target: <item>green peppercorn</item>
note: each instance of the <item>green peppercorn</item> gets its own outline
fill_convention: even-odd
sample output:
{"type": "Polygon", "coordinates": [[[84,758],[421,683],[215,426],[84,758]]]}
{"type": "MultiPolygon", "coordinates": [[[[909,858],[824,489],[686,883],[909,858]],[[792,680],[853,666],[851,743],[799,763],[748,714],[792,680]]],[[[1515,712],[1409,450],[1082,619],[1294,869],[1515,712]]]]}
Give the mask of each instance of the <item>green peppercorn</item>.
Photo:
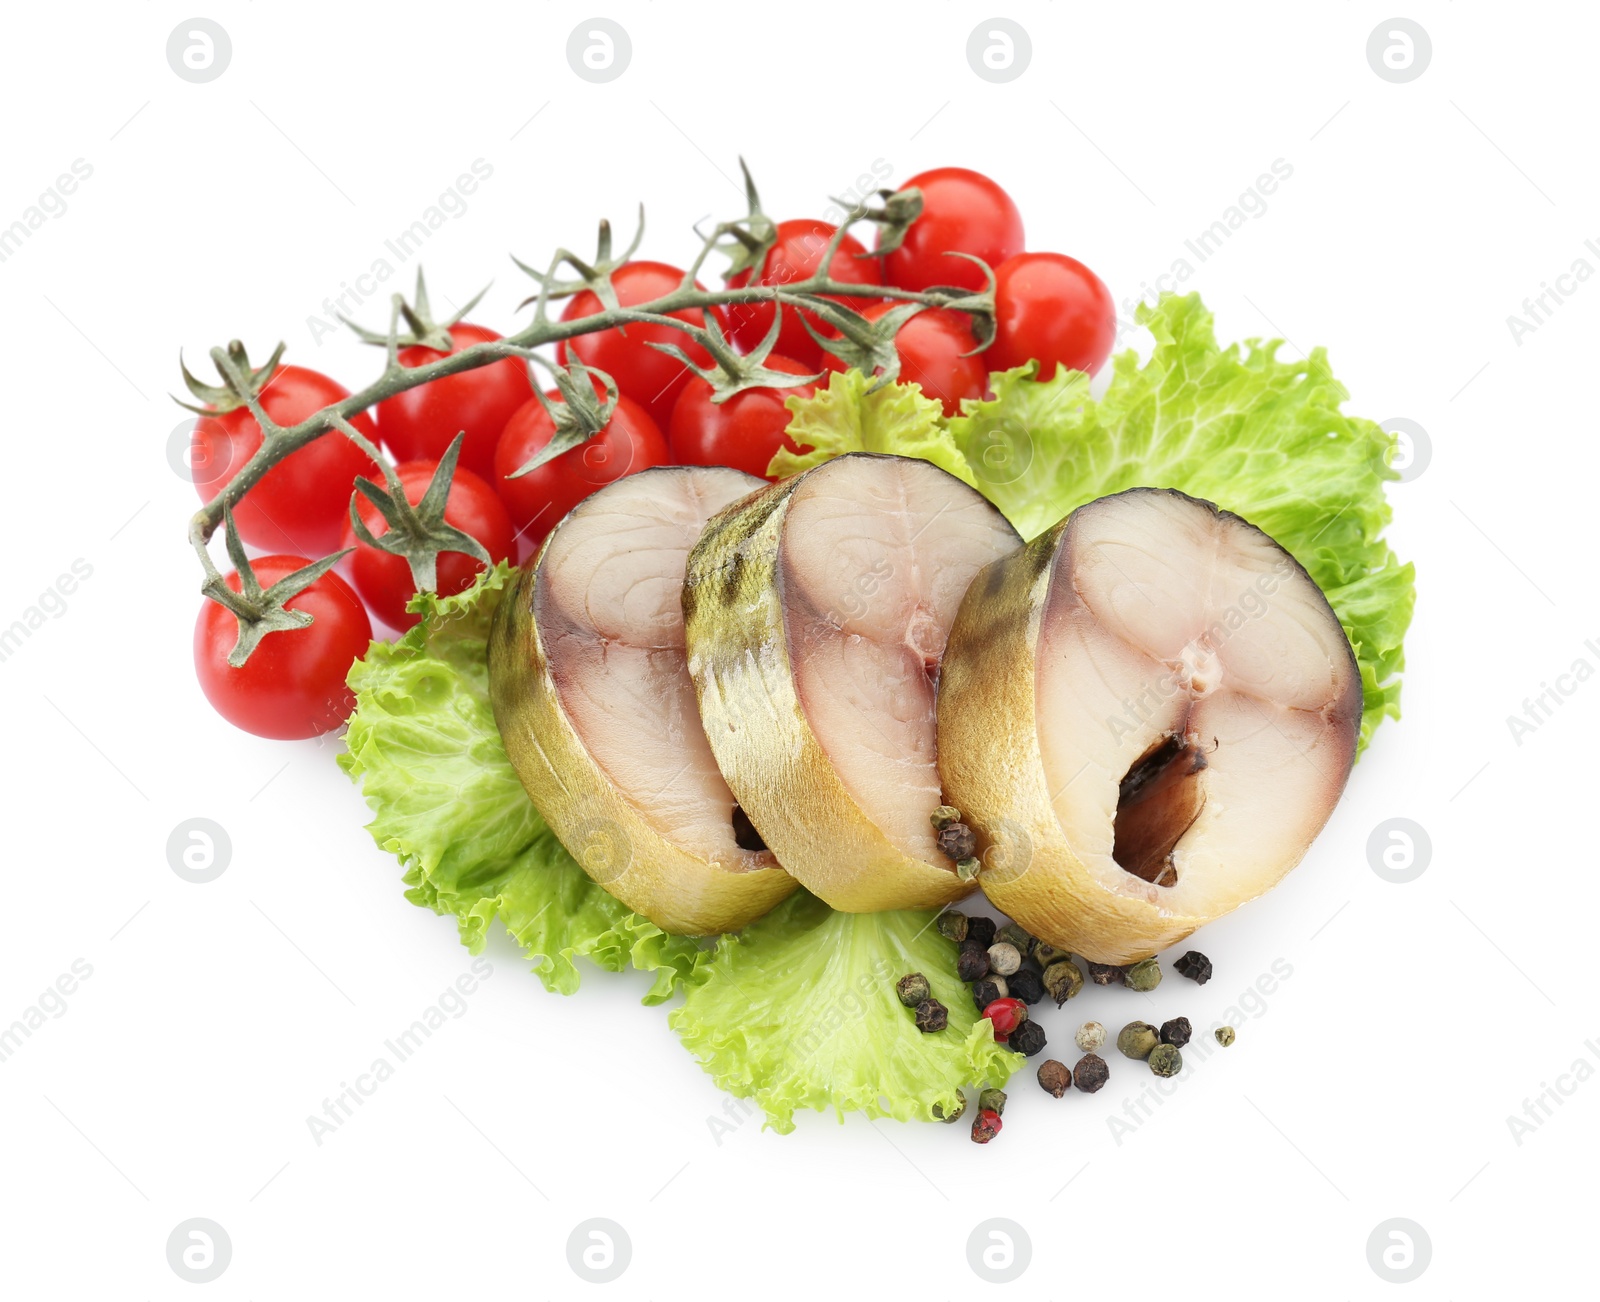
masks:
{"type": "Polygon", "coordinates": [[[1035,942],[1030,933],[1013,921],[997,928],[996,939],[1013,945],[1022,956],[1030,955],[1035,942]]]}
{"type": "Polygon", "coordinates": [[[1060,1099],[1072,1085],[1072,1074],[1066,1065],[1055,1059],[1049,1059],[1040,1065],[1037,1074],[1037,1079],[1041,1087],[1055,1098],[1060,1099]]]}
{"type": "Polygon", "coordinates": [[[1073,1082],[1080,1091],[1092,1094],[1101,1089],[1109,1078],[1109,1068],[1104,1059],[1094,1053],[1088,1053],[1081,1058],[1072,1071],[1073,1082]]]}
{"type": "Polygon", "coordinates": [[[987,950],[990,970],[1000,975],[1009,977],[1017,972],[1021,965],[1021,955],[1015,946],[1003,940],[998,940],[987,950]]]}
{"type": "Polygon", "coordinates": [[[978,1103],[980,1110],[992,1111],[998,1115],[1003,1115],[1007,1097],[1005,1091],[995,1088],[987,1088],[980,1091],[978,1103]]]}
{"type": "Polygon", "coordinates": [[[1177,1046],[1169,1043],[1156,1045],[1146,1060],[1153,1073],[1159,1077],[1170,1077],[1175,1075],[1181,1070],[1182,1064],[1181,1052],[1177,1046]]]}
{"type": "Polygon", "coordinates": [[[915,1010],[915,1021],[918,1029],[926,1034],[945,1030],[948,1024],[948,1011],[942,1003],[935,999],[928,998],[918,1004],[915,1010]]]}
{"type": "Polygon", "coordinates": [[[981,861],[975,857],[967,857],[959,860],[956,865],[956,872],[959,880],[965,883],[973,881],[977,878],[981,869],[981,861]]]}
{"type": "Polygon", "coordinates": [[[1187,1017],[1179,1017],[1164,1022],[1160,1029],[1160,1037],[1163,1043],[1181,1048],[1189,1043],[1192,1035],[1192,1025],[1187,1017]]]}
{"type": "Polygon", "coordinates": [[[1125,984],[1131,989],[1142,992],[1147,992],[1156,988],[1162,980],[1162,972],[1157,959],[1150,957],[1126,968],[1123,979],[1125,984]]]}
{"type": "Polygon", "coordinates": [[[1223,1026],[1216,1029],[1214,1033],[1218,1044],[1224,1047],[1232,1046],[1236,1037],[1235,1029],[1230,1026],[1223,1026]]]}
{"type": "Polygon", "coordinates": [[[960,821],[961,815],[959,809],[946,805],[941,805],[934,810],[930,817],[933,828],[938,831],[949,825],[960,821]]]}
{"type": "Polygon", "coordinates": [[[1135,1021],[1124,1026],[1117,1036],[1117,1047],[1122,1054],[1130,1059],[1142,1060],[1147,1059],[1152,1051],[1160,1042],[1159,1034],[1156,1028],[1143,1021],[1135,1021]]]}
{"type": "Polygon", "coordinates": [[[1070,957],[1069,951],[1059,949],[1041,940],[1035,940],[1032,952],[1032,957],[1042,968],[1070,957]]]}
{"type": "Polygon", "coordinates": [[[1105,1026],[1097,1021],[1089,1021],[1080,1026],[1075,1035],[1075,1044],[1084,1052],[1094,1052],[1104,1045],[1107,1034],[1105,1026]]]}
{"type": "Polygon", "coordinates": [[[968,920],[965,914],[957,910],[947,910],[939,916],[937,927],[941,934],[953,941],[958,943],[964,940],[968,933],[968,920]]]}
{"type": "Polygon", "coordinates": [[[1046,991],[1058,1006],[1079,993],[1084,983],[1082,973],[1075,962],[1068,959],[1053,963],[1043,972],[1043,984],[1046,991]]]}
{"type": "Polygon", "coordinates": [[[914,1008],[930,997],[931,987],[926,977],[920,973],[909,973],[898,980],[896,987],[897,995],[904,1006],[914,1008]]]}
{"type": "Polygon", "coordinates": [[[964,1113],[969,1103],[964,1094],[958,1091],[957,1100],[951,1111],[947,1114],[942,1104],[934,1103],[932,1111],[935,1118],[948,1124],[957,1121],[964,1113]]]}

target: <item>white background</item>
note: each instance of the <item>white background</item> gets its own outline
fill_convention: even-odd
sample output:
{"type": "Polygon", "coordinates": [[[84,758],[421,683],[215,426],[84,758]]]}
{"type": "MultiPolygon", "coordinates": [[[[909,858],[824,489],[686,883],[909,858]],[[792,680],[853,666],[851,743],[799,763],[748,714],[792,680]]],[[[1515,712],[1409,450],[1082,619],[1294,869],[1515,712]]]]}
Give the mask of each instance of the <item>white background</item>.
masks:
{"type": "Polygon", "coordinates": [[[211,84],[188,84],[167,66],[167,35],[193,11],[167,3],[9,8],[0,56],[0,226],[16,218],[78,157],[94,174],[0,271],[9,562],[0,571],[0,625],[18,617],[78,557],[94,574],[0,670],[9,748],[0,1023],[9,1023],[79,957],[94,968],[66,1006],[1,1066],[0,1291],[14,1298],[190,1298],[164,1257],[170,1230],[197,1215],[226,1227],[233,1264],[200,1295],[224,1298],[707,1296],[1378,1297],[1395,1288],[1368,1265],[1368,1234],[1390,1217],[1423,1226],[1433,1260],[1402,1295],[1419,1299],[1593,1290],[1591,1160],[1600,1131],[1600,1083],[1562,1074],[1600,1057],[1591,921],[1600,899],[1591,829],[1599,684],[1587,683],[1519,746],[1505,722],[1595,639],[1593,370],[1600,285],[1589,281],[1519,346],[1505,319],[1599,239],[1593,62],[1600,26],[1577,6],[1413,5],[1434,46],[1431,67],[1405,86],[1379,79],[1364,53],[1383,6],[1010,4],[1032,37],[1032,66],[1004,86],[974,76],[964,47],[983,10],[946,4],[674,5],[607,2],[634,45],[625,76],[592,86],[568,68],[565,41],[584,12],[564,6],[216,4],[202,11],[231,34],[232,65],[211,84]],[[813,214],[881,157],[896,184],[929,165],[970,164],[996,176],[1022,205],[1031,246],[1080,256],[1129,301],[1280,157],[1294,174],[1195,276],[1225,339],[1286,334],[1286,353],[1325,344],[1359,414],[1419,421],[1434,444],[1426,473],[1392,489],[1395,546],[1420,572],[1402,725],[1385,725],[1310,858],[1276,892],[1199,936],[1218,973],[1202,991],[1171,976],[1153,997],[1095,989],[1044,1023],[1059,1047],[1081,1017],[1214,1020],[1280,958],[1293,968],[1228,1051],[1191,1068],[1151,1118],[1116,1136],[1108,1124],[1149,1082],[1122,1060],[1102,1094],[1051,1100],[1020,1074],[1000,1139],[984,1150],[953,1128],[810,1116],[787,1138],[750,1121],[714,1137],[725,1099],[676,1042],[637,978],[591,975],[571,1000],[547,994],[501,937],[471,1005],[319,1148],[305,1121],[470,964],[451,923],[403,900],[396,864],[371,844],[359,795],[333,766],[336,743],[274,744],[231,731],[199,697],[189,660],[199,577],[182,535],[195,495],[167,464],[178,362],[235,336],[358,385],[376,358],[342,336],[315,341],[307,321],[479,157],[494,174],[425,249],[437,303],[495,282],[477,318],[506,328],[527,285],[506,258],[590,247],[594,220],[649,206],[645,255],[682,262],[697,218],[735,214],[738,153],[745,153],[776,216],[813,214]],[[211,885],[182,882],[165,860],[168,831],[198,814],[232,833],[233,862],[211,885]],[[628,1272],[602,1288],[568,1268],[568,1232],[595,1215],[620,1223],[633,1243],[628,1272]],[[990,1216],[1022,1226],[1033,1258],[1015,1285],[983,1283],[967,1266],[968,1233],[990,1216]],[[1368,866],[1368,833],[1394,815],[1427,828],[1433,860],[1416,881],[1395,885],[1368,866]],[[1507,1121],[1549,1083],[1573,1092],[1519,1143],[1507,1121]]]}

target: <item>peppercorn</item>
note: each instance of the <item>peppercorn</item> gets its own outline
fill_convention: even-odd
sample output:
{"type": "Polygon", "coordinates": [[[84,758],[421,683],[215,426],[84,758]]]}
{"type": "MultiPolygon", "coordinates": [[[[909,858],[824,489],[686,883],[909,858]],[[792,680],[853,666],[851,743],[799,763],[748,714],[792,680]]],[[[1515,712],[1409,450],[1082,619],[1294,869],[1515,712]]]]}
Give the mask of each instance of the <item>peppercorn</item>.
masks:
{"type": "Polygon", "coordinates": [[[1075,1035],[1075,1043],[1082,1050],[1086,1052],[1093,1052],[1104,1045],[1107,1033],[1104,1025],[1096,1021],[1089,1021],[1080,1026],[1075,1035]]]}
{"type": "Polygon", "coordinates": [[[897,995],[904,1006],[914,1008],[930,997],[931,987],[926,977],[920,973],[911,973],[900,978],[896,986],[897,995]]]}
{"type": "Polygon", "coordinates": [[[1214,1033],[1218,1044],[1224,1047],[1229,1047],[1234,1043],[1236,1035],[1235,1029],[1230,1026],[1223,1026],[1216,1029],[1214,1033]]]}
{"type": "Polygon", "coordinates": [[[1079,1090],[1091,1094],[1100,1090],[1109,1078],[1109,1068],[1107,1063],[1095,1053],[1087,1053],[1077,1063],[1072,1072],[1073,1082],[1079,1090]]]}
{"type": "Polygon", "coordinates": [[[995,941],[997,927],[993,919],[980,916],[971,916],[968,920],[968,940],[977,942],[980,947],[986,950],[995,941]]]}
{"type": "Polygon", "coordinates": [[[1112,984],[1120,984],[1123,980],[1124,970],[1121,966],[1088,962],[1090,980],[1096,985],[1105,986],[1112,984]]]}
{"type": "Polygon", "coordinates": [[[998,1115],[1003,1115],[1005,1105],[1007,1097],[1005,1091],[997,1088],[985,1088],[980,1091],[978,1103],[980,1110],[991,1111],[998,1115]]]}
{"type": "Polygon", "coordinates": [[[1047,1059],[1038,1069],[1037,1078],[1041,1087],[1057,1099],[1061,1099],[1073,1083],[1072,1071],[1059,1061],[1054,1059],[1047,1059]]]}
{"type": "Polygon", "coordinates": [[[973,857],[976,853],[977,845],[976,835],[972,828],[962,822],[952,822],[937,831],[936,840],[939,851],[951,859],[957,861],[973,857]]]}
{"type": "Polygon", "coordinates": [[[1059,949],[1041,940],[1035,940],[1032,952],[1032,957],[1043,969],[1058,961],[1064,960],[1070,957],[1069,951],[1059,949]]]}
{"type": "Polygon", "coordinates": [[[1160,1027],[1160,1038],[1163,1043],[1181,1048],[1189,1043],[1192,1033],[1192,1025],[1187,1017],[1179,1017],[1165,1022],[1160,1027]]]}
{"type": "Polygon", "coordinates": [[[1192,950],[1187,952],[1175,962],[1174,967],[1179,974],[1201,985],[1205,984],[1212,976],[1212,964],[1205,954],[1192,950]]]}
{"type": "Polygon", "coordinates": [[[1160,1041],[1157,1029],[1144,1021],[1134,1021],[1123,1027],[1117,1038],[1117,1047],[1124,1056],[1138,1060],[1145,1060],[1160,1041]]]}
{"type": "Polygon", "coordinates": [[[972,1124],[971,1137],[974,1143],[987,1144],[1001,1131],[1003,1124],[999,1115],[992,1111],[980,1111],[972,1124]]]}
{"type": "Polygon", "coordinates": [[[1019,998],[1028,1004],[1035,1004],[1043,997],[1044,989],[1042,977],[1035,968],[1024,966],[1008,980],[1009,994],[1013,997],[1019,998]]]}
{"type": "Polygon", "coordinates": [[[1170,1044],[1159,1044],[1150,1054],[1147,1061],[1153,1073],[1159,1077],[1170,1077],[1175,1075],[1181,1070],[1182,1064],[1181,1053],[1177,1046],[1170,1044]]]}
{"type": "Polygon", "coordinates": [[[968,927],[968,921],[965,914],[957,910],[948,910],[940,914],[936,925],[940,933],[948,939],[958,943],[966,938],[968,927]]]}
{"type": "Polygon", "coordinates": [[[940,1001],[930,998],[924,1000],[917,1005],[915,1012],[916,1025],[921,1032],[928,1033],[943,1031],[948,1026],[948,1010],[940,1001]]]}
{"type": "Polygon", "coordinates": [[[1053,963],[1044,971],[1042,981],[1045,990],[1056,1003],[1058,1007],[1067,1000],[1077,995],[1083,986],[1083,975],[1075,962],[1067,959],[1053,963]]]}
{"type": "Polygon", "coordinates": [[[964,943],[957,960],[956,971],[959,979],[965,982],[976,982],[987,976],[990,970],[990,962],[987,950],[972,944],[970,933],[968,941],[964,943]]]}
{"type": "Polygon", "coordinates": [[[1018,924],[1011,922],[997,928],[996,940],[1012,944],[1024,958],[1031,953],[1035,943],[1034,937],[1018,924]]]}
{"type": "Polygon", "coordinates": [[[972,987],[974,1002],[980,1012],[991,1003],[1009,996],[1008,983],[1004,978],[991,976],[973,983],[972,987]]]}
{"type": "Polygon", "coordinates": [[[981,861],[976,856],[959,859],[956,865],[956,872],[959,880],[964,883],[973,882],[977,877],[981,869],[981,861]]]}
{"type": "Polygon", "coordinates": [[[1157,987],[1162,979],[1162,972],[1157,959],[1151,957],[1130,966],[1124,971],[1123,982],[1128,988],[1142,992],[1147,992],[1157,987]]]}
{"type": "Polygon", "coordinates": [[[934,1117],[948,1124],[956,1121],[963,1115],[968,1105],[965,1095],[958,1090],[957,1095],[957,1100],[951,1111],[947,1115],[943,1106],[938,1103],[934,1104],[932,1110],[934,1117]]]}
{"type": "Polygon", "coordinates": [[[1041,1024],[1031,1020],[1023,1023],[1014,1030],[1007,1041],[1009,1049],[1027,1056],[1033,1056],[1042,1050],[1046,1042],[1046,1036],[1041,1024]]]}
{"type": "Polygon", "coordinates": [[[1003,1040],[1028,1019],[1028,1008],[1019,1000],[1006,997],[994,1001],[982,1010],[982,1016],[989,1019],[992,1024],[996,1041],[1003,1040]]]}
{"type": "Polygon", "coordinates": [[[1014,946],[1004,941],[996,941],[987,951],[991,971],[1008,977],[1019,971],[1021,964],[1021,955],[1014,946]]]}

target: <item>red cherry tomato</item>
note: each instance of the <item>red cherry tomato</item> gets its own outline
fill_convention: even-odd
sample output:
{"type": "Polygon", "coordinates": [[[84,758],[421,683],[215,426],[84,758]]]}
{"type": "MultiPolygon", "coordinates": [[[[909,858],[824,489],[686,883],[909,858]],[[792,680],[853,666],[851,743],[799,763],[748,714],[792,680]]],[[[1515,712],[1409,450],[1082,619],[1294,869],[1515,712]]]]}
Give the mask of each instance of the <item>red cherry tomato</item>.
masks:
{"type": "Polygon", "coordinates": [[[984,1008],[982,1016],[992,1021],[994,1038],[1000,1042],[1007,1038],[1027,1017],[1027,1009],[1023,1001],[1015,998],[1004,997],[993,1001],[984,1008]]]}
{"type": "MultiPolygon", "coordinates": [[[[789,396],[810,396],[814,390],[812,383],[782,388],[745,389],[719,405],[711,401],[712,386],[698,375],[690,380],[677,401],[667,434],[672,460],[677,464],[733,467],[767,479],[767,465],[781,447],[798,453],[801,449],[784,433],[791,418],[785,402],[789,396]]],[[[814,374],[814,370],[783,356],[769,354],[765,364],[768,368],[797,376],[814,374]]]]}
{"type": "MultiPolygon", "coordinates": [[[[373,634],[368,615],[354,592],[337,574],[328,573],[286,603],[288,608],[308,612],[314,621],[305,628],[268,633],[241,669],[226,663],[237,638],[236,617],[216,602],[205,600],[196,623],[194,638],[195,667],[202,691],[217,712],[237,727],[259,736],[278,739],[302,739],[319,735],[342,724],[354,706],[354,696],[344,680],[353,662],[365,653],[373,634]]],[[[309,563],[303,557],[274,555],[254,559],[250,565],[263,589],[309,563]]],[[[226,581],[235,591],[241,590],[237,574],[229,574],[226,581]]]]}
{"type": "MultiPolygon", "coordinates": [[[[439,460],[458,433],[466,432],[458,465],[486,478],[492,473],[494,447],[506,422],[533,393],[524,362],[511,357],[408,389],[380,403],[376,409],[378,434],[396,461],[439,460]]],[[[421,366],[478,343],[501,339],[497,332],[468,322],[448,327],[453,347],[446,353],[419,344],[399,350],[398,361],[409,368],[421,366]]]]}
{"type": "Polygon", "coordinates": [[[884,269],[888,284],[919,291],[938,285],[981,290],[987,283],[980,269],[967,259],[945,255],[951,251],[980,256],[991,268],[1024,250],[1023,222],[1017,206],[1000,186],[986,176],[964,168],[946,167],[923,172],[909,179],[900,189],[920,187],[923,197],[923,212],[910,226],[900,247],[886,256],[884,269]]]}
{"type": "MultiPolygon", "coordinates": [[[[987,391],[988,352],[968,355],[976,346],[966,314],[952,309],[928,309],[907,320],[896,334],[896,348],[901,361],[900,380],[918,382],[926,396],[941,402],[946,416],[959,415],[962,398],[981,399],[987,391]]],[[[895,305],[889,302],[868,306],[863,313],[869,320],[878,320],[895,305]]],[[[824,365],[831,370],[845,370],[845,364],[831,354],[824,355],[824,365]]]]}
{"type": "MultiPolygon", "coordinates": [[[[241,537],[253,546],[316,557],[336,549],[355,481],[358,476],[378,477],[377,466],[341,432],[329,431],[272,467],[232,511],[241,537]]],[[[203,416],[196,423],[191,442],[191,463],[195,485],[202,500],[209,500],[233,478],[263,442],[260,427],[246,406],[225,413],[203,416]]],[[[349,396],[349,390],[319,372],[292,365],[279,366],[260,393],[261,404],[270,418],[283,427],[297,424],[320,409],[349,396]]],[[[370,439],[377,440],[372,418],[363,412],[349,422],[370,439]]]]}
{"type": "Polygon", "coordinates": [[[1039,360],[1038,380],[1052,379],[1058,365],[1093,375],[1106,360],[1116,339],[1116,312],[1109,290],[1090,269],[1069,256],[1053,253],[1024,253],[996,267],[996,338],[987,353],[988,365],[995,371],[1017,367],[1032,359],[1039,360]]]}
{"type": "MultiPolygon", "coordinates": [[[[521,478],[509,478],[548,444],[554,433],[554,423],[536,398],[523,406],[506,425],[495,454],[495,490],[506,507],[524,555],[529,554],[578,502],[607,483],[645,468],[671,463],[666,440],[643,406],[622,395],[608,424],[598,435],[556,457],[521,478]]],[[[552,403],[561,401],[558,392],[549,392],[552,403]]]]}
{"type": "MultiPolygon", "coordinates": [[[[818,272],[823,255],[837,227],[819,220],[795,219],[778,223],[776,243],[767,253],[755,284],[781,286],[807,279],[818,272]]],[[[822,350],[802,324],[801,317],[808,319],[815,328],[822,325],[814,313],[783,310],[783,322],[773,350],[815,370],[822,357],[822,350]]],[[[879,258],[859,256],[865,248],[853,237],[846,234],[830,262],[829,273],[833,279],[853,284],[879,285],[883,282],[879,258]]],[[[727,309],[732,338],[742,350],[749,351],[764,339],[779,308],[770,301],[732,305],[727,309]]],[[[735,289],[752,283],[749,268],[727,281],[735,289]]],[[[869,299],[840,299],[859,310],[869,299]]]]}
{"type": "MultiPolygon", "coordinates": [[[[405,630],[415,625],[421,618],[405,609],[416,590],[407,560],[359,541],[347,520],[342,546],[356,548],[349,560],[351,581],[374,615],[393,629],[405,630]]],[[[488,551],[493,563],[509,559],[514,549],[513,529],[507,511],[489,484],[472,472],[458,468],[448,491],[444,521],[478,540],[488,551]]],[[[481,560],[459,552],[442,552],[436,559],[436,591],[443,597],[466,590],[486,567],[481,560]]],[[[408,501],[416,505],[427,490],[439,463],[431,461],[402,463],[395,468],[408,501]]],[[[358,506],[362,520],[375,537],[382,537],[389,529],[377,508],[363,496],[358,506]]]]}
{"type": "MultiPolygon", "coordinates": [[[[683,332],[669,326],[633,324],[623,332],[616,328],[578,336],[560,343],[557,356],[564,366],[573,353],[586,365],[612,375],[622,394],[642,406],[659,428],[667,424],[675,401],[692,374],[679,360],[648,345],[652,342],[676,344],[700,366],[709,366],[712,358],[683,332]]],[[[628,307],[659,299],[679,287],[685,272],[659,262],[641,261],[625,263],[611,276],[619,304],[628,307]]],[[[596,295],[586,290],[571,298],[561,316],[566,322],[601,311],[602,305],[596,295]]],[[[704,325],[703,310],[672,313],[677,318],[695,325],[704,325]]],[[[711,310],[719,326],[726,330],[726,319],[720,308],[711,310]]]]}

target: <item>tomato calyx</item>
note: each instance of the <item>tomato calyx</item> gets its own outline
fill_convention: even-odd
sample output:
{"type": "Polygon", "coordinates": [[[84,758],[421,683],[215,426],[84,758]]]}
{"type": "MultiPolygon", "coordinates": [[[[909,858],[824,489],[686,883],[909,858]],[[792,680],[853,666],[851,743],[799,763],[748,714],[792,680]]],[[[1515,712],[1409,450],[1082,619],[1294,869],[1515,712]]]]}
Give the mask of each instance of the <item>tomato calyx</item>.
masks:
{"type": "Polygon", "coordinates": [[[818,314],[838,331],[837,335],[824,335],[802,317],[802,323],[824,350],[839,359],[845,367],[859,369],[865,376],[877,376],[869,391],[874,391],[897,378],[901,367],[901,359],[895,344],[895,336],[905,323],[925,309],[925,305],[913,302],[901,303],[891,308],[875,321],[828,299],[815,299],[818,314]]]}
{"type": "Polygon", "coordinates": [[[574,353],[566,367],[543,363],[550,369],[560,400],[553,402],[540,385],[534,385],[534,395],[555,426],[550,440],[527,462],[505,478],[516,479],[526,476],[548,462],[599,434],[609,424],[621,398],[620,388],[609,373],[586,366],[574,353]]]}
{"type": "Polygon", "coordinates": [[[441,552],[464,553],[490,566],[494,560],[478,539],[446,522],[444,517],[453,478],[465,435],[459,432],[439,462],[424,494],[414,506],[409,500],[396,471],[359,432],[340,421],[343,432],[365,448],[384,472],[385,488],[364,477],[357,477],[350,504],[350,521],[356,537],[365,545],[406,559],[418,592],[434,592],[437,587],[437,559],[441,552]],[[386,533],[375,536],[360,515],[356,493],[370,501],[388,526],[386,533]]]}
{"type": "Polygon", "coordinates": [[[835,198],[834,202],[850,215],[845,221],[862,220],[871,222],[879,228],[876,246],[861,256],[881,257],[897,250],[901,245],[909,228],[923,212],[922,192],[914,186],[903,190],[880,190],[875,194],[883,206],[876,208],[835,198]]]}
{"type": "Polygon", "coordinates": [[[239,580],[239,591],[235,591],[216,567],[202,544],[199,549],[206,575],[201,594],[227,608],[238,619],[238,637],[226,660],[233,669],[242,668],[267,634],[305,628],[313,623],[313,617],[305,611],[288,609],[286,603],[328,573],[351,549],[340,551],[295,570],[263,590],[254,573],[233,520],[231,507],[223,504],[226,550],[239,580]]]}
{"type": "Polygon", "coordinates": [[[984,290],[973,291],[958,287],[937,286],[927,292],[951,294],[944,306],[968,314],[971,318],[970,327],[977,346],[962,356],[971,356],[986,350],[994,340],[996,329],[996,297],[997,277],[994,269],[979,256],[952,250],[946,252],[945,256],[965,259],[974,264],[983,272],[986,283],[984,290]]]}
{"type": "Polygon", "coordinates": [[[444,322],[434,321],[422,269],[419,265],[413,299],[408,302],[402,294],[393,294],[390,329],[384,333],[373,331],[340,314],[339,318],[364,343],[389,348],[391,356],[401,348],[421,346],[446,354],[454,351],[455,345],[449,329],[461,323],[465,317],[481,300],[488,289],[487,284],[458,311],[444,322]],[[400,318],[404,320],[409,329],[407,333],[401,333],[398,328],[400,318]]]}
{"type": "Polygon", "coordinates": [[[765,363],[772,353],[784,325],[781,316],[776,314],[766,334],[758,345],[742,356],[736,353],[723,334],[714,317],[707,314],[705,328],[689,331],[696,341],[712,355],[715,366],[701,367],[680,345],[649,341],[650,346],[678,360],[689,370],[711,386],[711,403],[720,405],[741,392],[758,388],[786,389],[822,379],[822,372],[800,375],[767,367],[765,363]]]}
{"type": "Polygon", "coordinates": [[[180,369],[186,386],[199,405],[184,402],[174,398],[178,405],[201,416],[213,416],[226,413],[247,405],[260,394],[277,370],[286,347],[286,342],[279,342],[266,362],[261,367],[252,367],[243,341],[235,339],[228,343],[226,350],[212,348],[210,355],[223,384],[212,385],[200,380],[190,372],[180,353],[180,369]]]}
{"type": "Polygon", "coordinates": [[[709,250],[717,252],[728,258],[728,265],[723,272],[725,281],[747,272],[753,275],[764,265],[766,257],[778,240],[778,226],[762,209],[758,192],[745,160],[741,155],[739,162],[744,178],[748,211],[745,217],[719,224],[711,237],[707,237],[696,228],[709,250]]]}
{"type": "Polygon", "coordinates": [[[512,255],[513,263],[539,285],[539,292],[518,303],[518,311],[532,304],[536,305],[535,320],[546,323],[548,302],[573,296],[587,290],[594,293],[608,312],[621,310],[610,276],[630,260],[641,244],[645,226],[643,203],[640,203],[634,238],[620,254],[613,254],[613,236],[610,219],[600,219],[594,259],[586,261],[565,248],[557,248],[546,272],[541,272],[512,255]],[[570,267],[580,277],[575,280],[560,280],[557,274],[563,265],[570,267]]]}

